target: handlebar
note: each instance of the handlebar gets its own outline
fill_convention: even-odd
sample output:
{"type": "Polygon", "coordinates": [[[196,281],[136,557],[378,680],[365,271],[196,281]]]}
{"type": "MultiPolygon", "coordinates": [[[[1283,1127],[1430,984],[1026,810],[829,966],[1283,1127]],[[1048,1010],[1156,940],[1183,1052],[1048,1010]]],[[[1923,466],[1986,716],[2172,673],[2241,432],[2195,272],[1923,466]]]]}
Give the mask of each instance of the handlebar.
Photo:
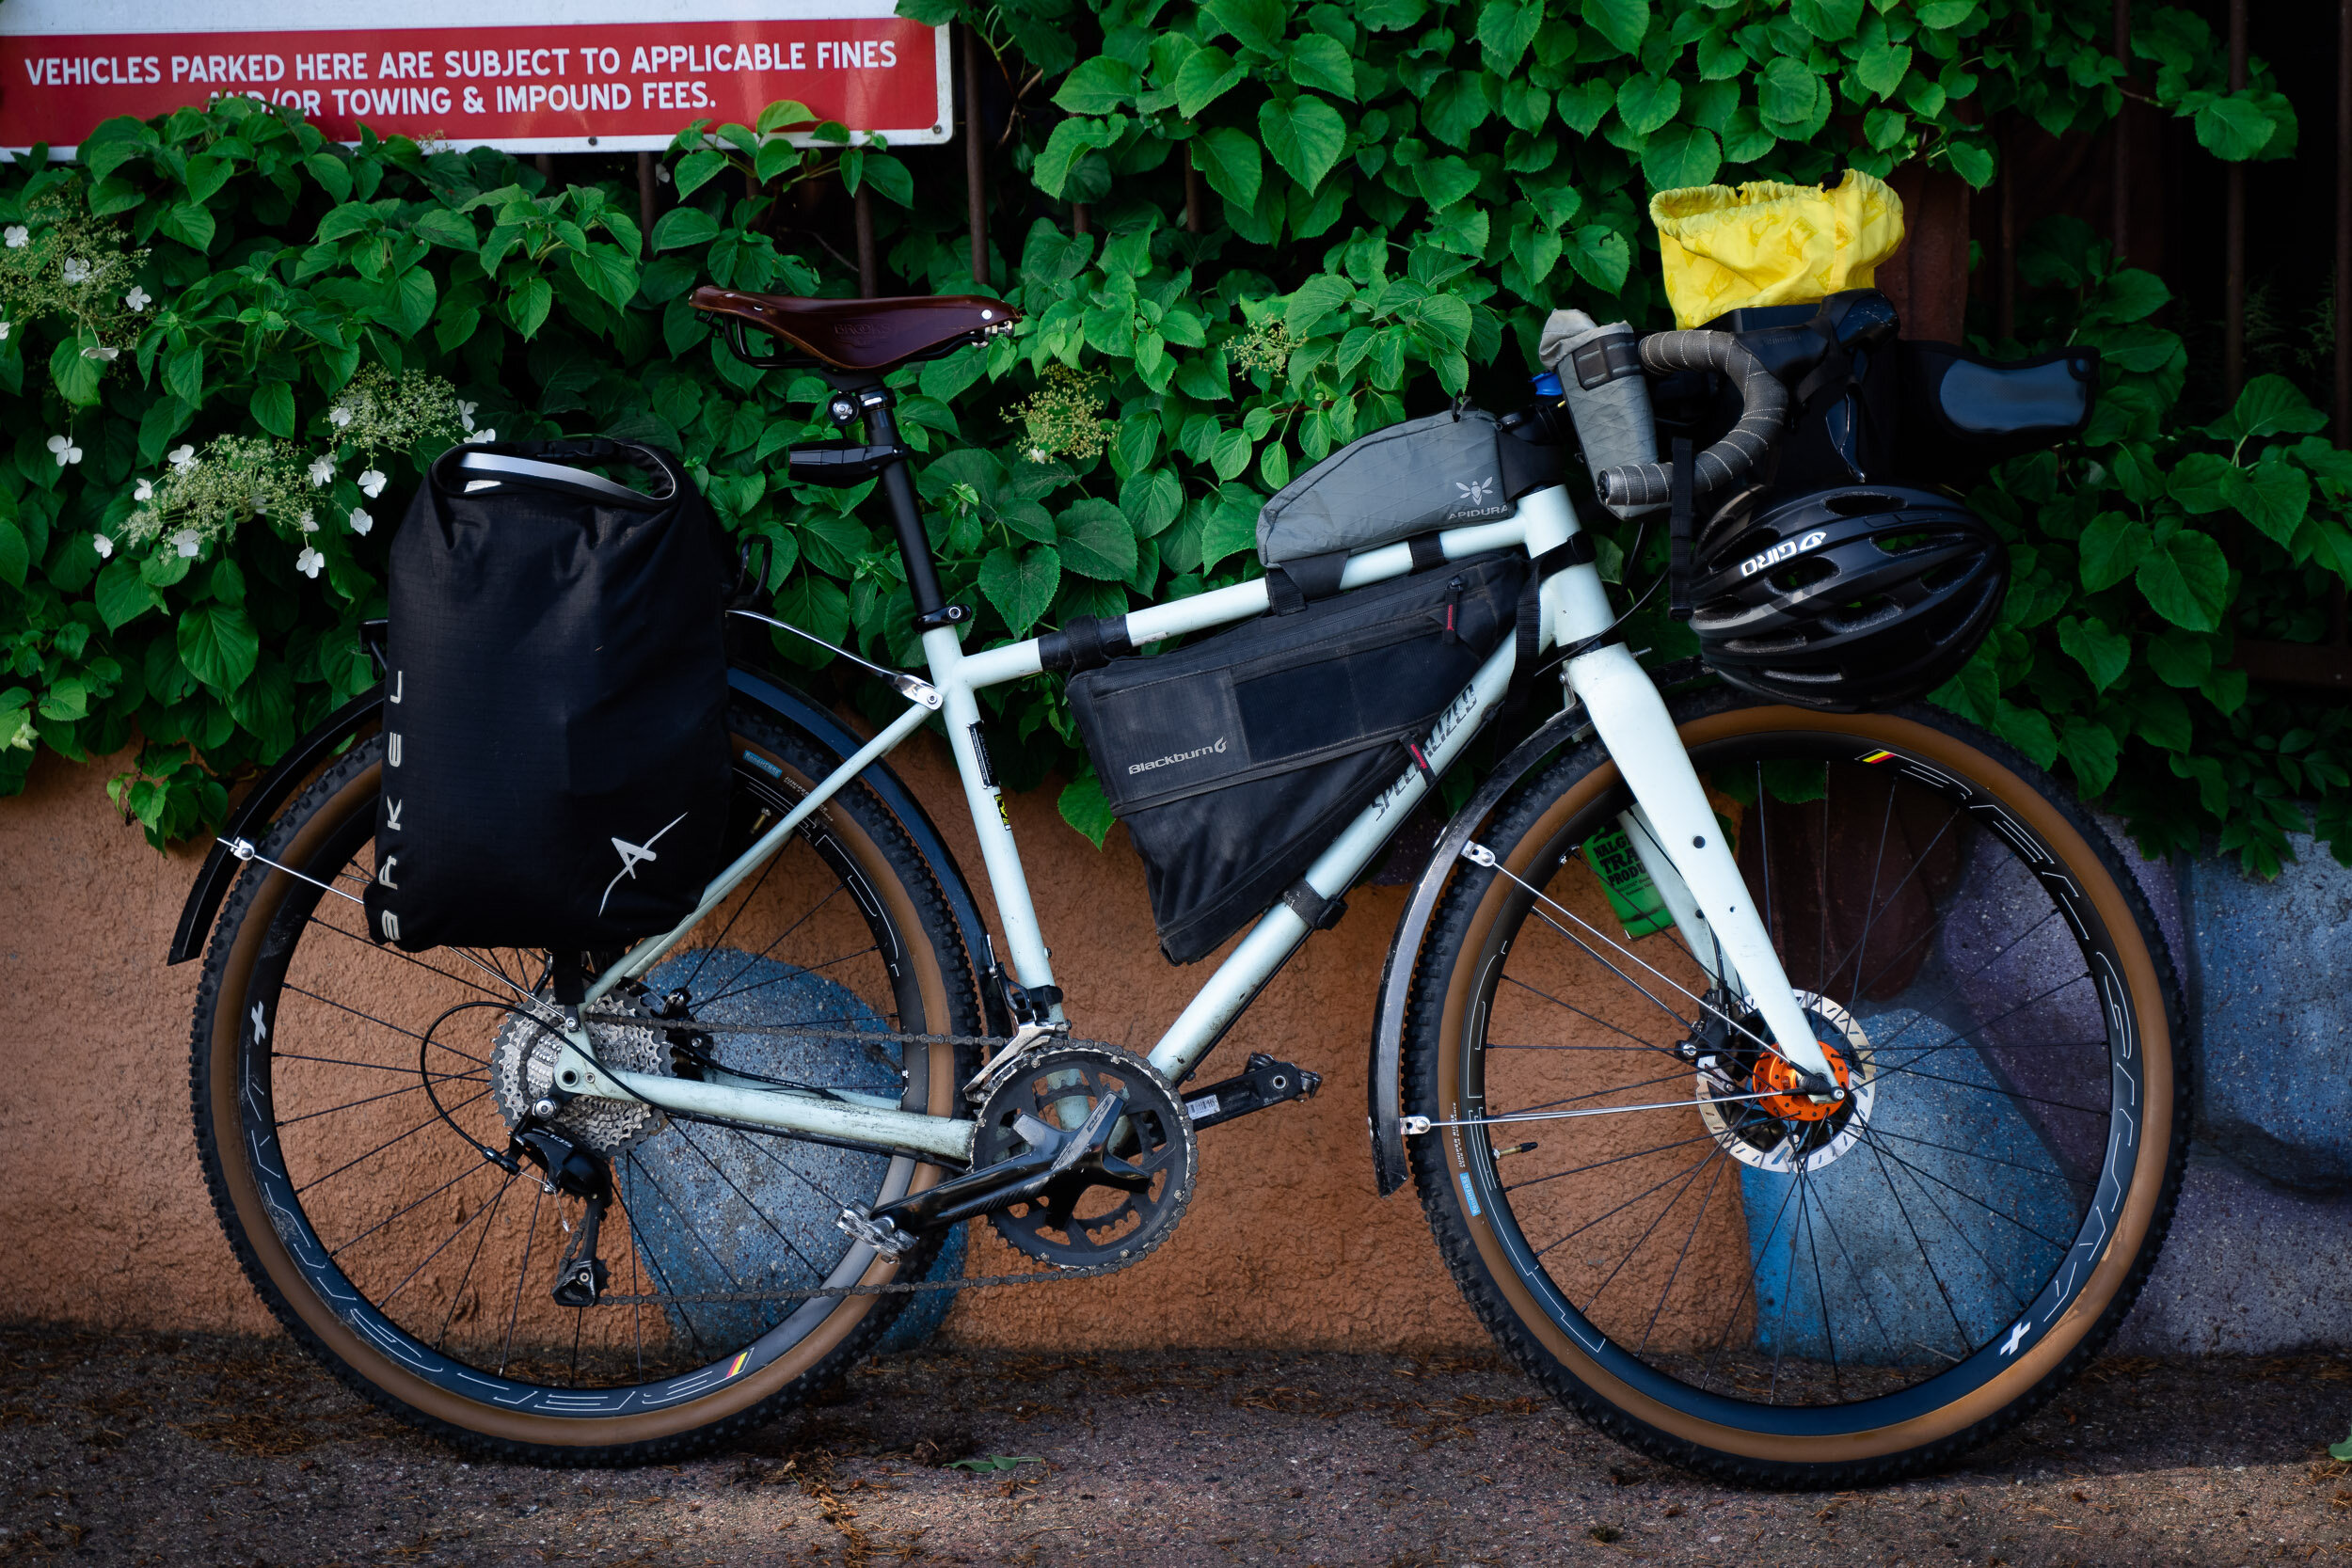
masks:
{"type": "MultiPolygon", "coordinates": [[[[1684,370],[1720,371],[1734,379],[1742,399],[1742,414],[1729,434],[1699,453],[1694,461],[1693,490],[1703,494],[1730,485],[1744,476],[1765,456],[1781,433],[1788,404],[1788,390],[1735,335],[1720,331],[1677,330],[1642,337],[1638,347],[1645,369],[1658,375],[1684,370]]],[[[1599,499],[1613,508],[1656,506],[1670,501],[1673,469],[1663,463],[1645,463],[1609,467],[1595,476],[1599,499]]]]}

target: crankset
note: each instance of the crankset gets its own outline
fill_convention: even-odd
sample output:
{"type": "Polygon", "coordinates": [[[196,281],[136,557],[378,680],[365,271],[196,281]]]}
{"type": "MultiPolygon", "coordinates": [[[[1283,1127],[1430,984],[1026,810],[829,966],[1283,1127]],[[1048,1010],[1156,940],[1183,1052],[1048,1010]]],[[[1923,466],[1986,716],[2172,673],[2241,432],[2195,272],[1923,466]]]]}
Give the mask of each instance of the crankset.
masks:
{"type": "Polygon", "coordinates": [[[1065,1268],[1131,1261],[1154,1249],[1176,1226],[1189,1201],[1197,1160],[1192,1124],[1171,1085],[1147,1060],[1111,1045],[1073,1042],[1035,1050],[1004,1071],[981,1106],[972,1172],[870,1212],[859,1207],[845,1211],[839,1223],[843,1231],[890,1256],[903,1255],[924,1235],[983,1213],[1016,1250],[1065,1268]]]}

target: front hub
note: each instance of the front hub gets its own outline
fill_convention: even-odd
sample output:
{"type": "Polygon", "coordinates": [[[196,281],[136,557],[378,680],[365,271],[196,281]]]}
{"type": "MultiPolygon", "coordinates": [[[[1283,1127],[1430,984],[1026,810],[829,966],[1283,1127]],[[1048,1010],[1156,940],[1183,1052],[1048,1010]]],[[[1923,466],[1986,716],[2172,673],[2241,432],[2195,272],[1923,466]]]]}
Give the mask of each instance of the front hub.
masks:
{"type": "Polygon", "coordinates": [[[1782,1175],[1819,1170],[1849,1152],[1866,1132],[1877,1092],[1871,1042],[1851,1012],[1840,1004],[1803,990],[1795,996],[1832,1069],[1839,1093],[1829,1097],[1806,1093],[1796,1068],[1757,1043],[1769,1037],[1761,1014],[1750,1009],[1713,1054],[1702,1058],[1696,1083],[1701,1119],[1724,1151],[1751,1167],[1782,1175]]]}

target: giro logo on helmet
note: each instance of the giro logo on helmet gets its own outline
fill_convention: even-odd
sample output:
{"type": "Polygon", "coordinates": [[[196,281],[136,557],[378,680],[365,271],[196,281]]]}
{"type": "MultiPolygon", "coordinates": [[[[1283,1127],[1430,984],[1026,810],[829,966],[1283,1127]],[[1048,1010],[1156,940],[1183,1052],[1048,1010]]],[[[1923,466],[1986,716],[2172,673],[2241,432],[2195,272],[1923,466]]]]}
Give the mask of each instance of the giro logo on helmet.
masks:
{"type": "Polygon", "coordinates": [[[1826,540],[1825,531],[1814,531],[1794,541],[1785,541],[1740,563],[1740,571],[1742,578],[1747,578],[1819,546],[1826,540]]]}

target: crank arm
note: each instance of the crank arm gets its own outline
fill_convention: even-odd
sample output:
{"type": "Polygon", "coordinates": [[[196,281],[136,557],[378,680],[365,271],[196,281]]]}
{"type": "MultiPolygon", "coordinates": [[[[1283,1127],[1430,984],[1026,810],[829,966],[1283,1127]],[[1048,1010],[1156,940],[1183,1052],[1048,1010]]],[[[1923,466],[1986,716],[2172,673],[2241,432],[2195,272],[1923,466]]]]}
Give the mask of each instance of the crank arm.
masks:
{"type": "Polygon", "coordinates": [[[1312,1097],[1321,1086],[1321,1076],[1263,1053],[1251,1053],[1245,1073],[1192,1091],[1184,1097],[1184,1105],[1196,1132],[1290,1101],[1312,1097]]]}

